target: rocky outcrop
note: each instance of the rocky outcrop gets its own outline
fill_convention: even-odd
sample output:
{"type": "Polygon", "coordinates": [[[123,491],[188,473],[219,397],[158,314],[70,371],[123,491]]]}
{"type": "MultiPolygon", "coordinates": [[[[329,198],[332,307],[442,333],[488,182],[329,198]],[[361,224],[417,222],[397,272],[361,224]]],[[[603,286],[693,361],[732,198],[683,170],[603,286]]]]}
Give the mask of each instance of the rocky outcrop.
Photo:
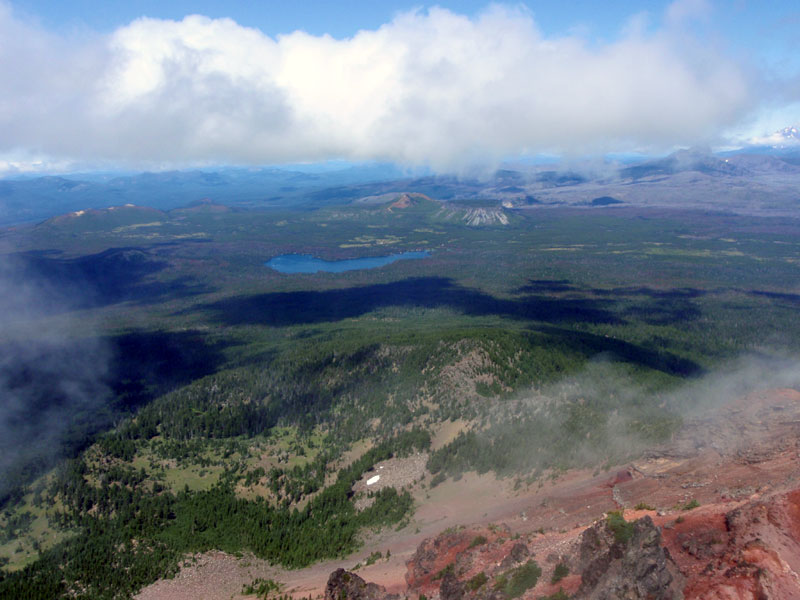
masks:
{"type": "Polygon", "coordinates": [[[470,599],[489,600],[496,597],[500,599],[504,596],[494,586],[498,576],[511,570],[530,558],[530,550],[523,541],[513,538],[509,529],[502,525],[482,528],[450,530],[423,541],[412,558],[406,564],[407,568],[406,579],[409,594],[413,596],[423,594],[427,597],[443,600],[455,600],[470,599]]]}
{"type": "Polygon", "coordinates": [[[448,565],[454,562],[458,554],[469,546],[474,534],[470,532],[461,531],[452,533],[444,533],[436,537],[424,540],[418,547],[415,553],[407,564],[406,581],[409,587],[414,588],[430,580],[448,565]]]}
{"type": "MultiPolygon", "coordinates": [[[[542,545],[543,538],[513,535],[504,527],[449,530],[422,542],[407,566],[407,594],[439,600],[506,600],[504,585],[526,561],[537,561],[543,572],[534,588],[526,591],[523,598],[532,599],[564,592],[573,600],[783,600],[800,596],[800,488],[789,492],[775,493],[739,503],[725,511],[725,504],[704,506],[672,516],[655,515],[628,522],[617,512],[587,528],[575,538],[564,538],[564,532],[553,535],[553,541],[542,545]],[[663,531],[654,523],[653,517],[664,527],[663,531]],[[556,578],[558,564],[562,573],[556,578]]],[[[340,570],[331,575],[324,600],[390,600],[384,587],[366,583],[355,574],[340,570]]]]}
{"type": "Polygon", "coordinates": [[[665,531],[666,545],[688,580],[685,590],[686,599],[724,598],[728,600],[781,600],[785,598],[800,598],[800,488],[787,493],[777,493],[742,503],[737,508],[721,513],[711,507],[695,510],[665,531]]]}
{"type": "Polygon", "coordinates": [[[448,568],[457,575],[461,575],[470,569],[472,565],[472,559],[470,547],[478,535],[489,533],[483,530],[462,530],[446,531],[436,537],[424,540],[418,547],[415,553],[407,564],[406,582],[411,589],[422,588],[441,578],[444,574],[444,569],[448,568]]]}
{"type": "Polygon", "coordinates": [[[683,600],[684,579],[667,550],[661,545],[661,533],[648,516],[631,523],[620,522],[620,528],[612,528],[608,520],[599,521],[585,531],[581,538],[579,562],[582,582],[576,599],[607,600],[683,600]]]}
{"type": "Polygon", "coordinates": [[[447,573],[442,579],[440,587],[440,600],[462,600],[465,592],[465,587],[463,583],[457,579],[455,575],[451,573],[447,573]]]}
{"type": "Polygon", "coordinates": [[[509,553],[501,563],[501,568],[506,569],[516,565],[520,563],[530,555],[528,548],[523,542],[516,542],[509,553]]]}
{"type": "Polygon", "coordinates": [[[356,574],[340,568],[333,572],[330,576],[326,585],[324,599],[327,600],[395,600],[399,599],[399,595],[388,594],[385,587],[379,585],[374,583],[368,583],[356,574]]]}

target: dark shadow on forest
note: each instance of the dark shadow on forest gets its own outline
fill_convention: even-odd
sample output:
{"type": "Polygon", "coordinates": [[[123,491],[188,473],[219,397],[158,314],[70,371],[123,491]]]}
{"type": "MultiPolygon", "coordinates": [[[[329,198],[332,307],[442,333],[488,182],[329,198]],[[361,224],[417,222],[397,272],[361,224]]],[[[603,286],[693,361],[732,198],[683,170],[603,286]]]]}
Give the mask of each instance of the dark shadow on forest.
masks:
{"type": "Polygon", "coordinates": [[[72,310],[100,307],[123,302],[150,304],[194,296],[214,291],[209,286],[195,282],[189,276],[166,281],[158,281],[154,276],[168,267],[169,263],[144,249],[132,247],[111,248],[100,253],[65,259],[47,251],[19,253],[5,257],[10,276],[17,281],[33,285],[40,289],[41,308],[47,315],[72,310]]]}
{"type": "Polygon", "coordinates": [[[562,299],[530,294],[520,298],[510,299],[497,298],[477,290],[460,286],[448,278],[430,277],[426,278],[412,278],[390,283],[334,290],[283,292],[230,298],[199,307],[212,312],[214,320],[229,325],[257,324],[271,326],[283,326],[336,321],[360,316],[378,309],[393,307],[449,308],[471,316],[484,316],[493,315],[517,319],[558,323],[578,322],[615,324],[624,322],[607,308],[608,301],[591,299],[562,299]]]}
{"type": "Polygon", "coordinates": [[[691,322],[700,318],[702,314],[701,310],[695,306],[688,300],[684,298],[672,298],[665,300],[650,300],[625,309],[622,313],[626,316],[651,325],[662,326],[672,325],[691,322]]]}
{"type": "Polygon", "coordinates": [[[787,302],[800,307],[800,294],[772,292],[756,290],[749,290],[749,294],[757,296],[764,297],[774,300],[787,302]]]}
{"type": "Polygon", "coordinates": [[[49,468],[59,459],[75,457],[121,418],[160,395],[218,370],[223,363],[226,343],[209,343],[204,334],[196,331],[168,332],[138,331],[121,335],[95,338],[50,340],[45,343],[23,340],[8,342],[0,353],[0,380],[3,386],[4,408],[0,416],[0,505],[20,495],[24,485],[49,468]]]}
{"type": "Polygon", "coordinates": [[[590,288],[577,285],[565,279],[559,280],[529,280],[527,284],[515,289],[514,293],[520,294],[527,293],[562,293],[566,292],[589,293],[599,296],[622,297],[629,297],[644,296],[661,299],[682,298],[696,298],[708,294],[706,290],[694,288],[679,288],[659,289],[642,286],[635,287],[601,288],[590,288]]]}
{"type": "Polygon", "coordinates": [[[560,280],[529,280],[528,284],[515,289],[513,293],[518,294],[535,293],[533,294],[546,293],[556,293],[580,290],[565,278],[560,280]]]}
{"type": "MultiPolygon", "coordinates": [[[[603,299],[623,301],[635,301],[635,304],[620,308],[618,314],[623,317],[657,326],[673,325],[690,322],[699,319],[702,314],[701,310],[691,301],[705,296],[731,293],[772,300],[777,303],[784,302],[791,308],[800,306],[800,294],[752,289],[730,288],[723,287],[705,290],[691,287],[662,289],[647,287],[591,288],[575,284],[565,279],[558,280],[531,280],[525,285],[513,290],[517,294],[547,294],[560,299],[576,296],[584,297],[588,296],[599,297],[603,299]]],[[[744,306],[740,310],[748,310],[744,306]]]]}
{"type": "Polygon", "coordinates": [[[669,352],[650,349],[609,336],[581,332],[554,326],[533,327],[532,330],[552,336],[586,356],[592,356],[600,354],[609,354],[628,362],[672,375],[684,377],[701,375],[704,369],[695,362],[675,355],[669,352]]]}
{"type": "Polygon", "coordinates": [[[224,349],[231,346],[230,340],[209,342],[204,333],[191,330],[174,332],[157,331],[153,332],[140,331],[104,339],[110,349],[109,383],[114,393],[114,409],[125,411],[132,410],[169,391],[217,371],[225,360],[224,349]]]}
{"type": "Polygon", "coordinates": [[[702,313],[690,300],[706,295],[707,291],[694,288],[657,289],[643,286],[604,289],[600,288],[585,288],[563,279],[561,280],[529,280],[529,283],[514,290],[519,294],[574,294],[584,296],[588,295],[605,299],[627,301],[635,298],[639,299],[636,304],[622,309],[619,313],[624,317],[658,326],[686,323],[698,319],[702,313]]]}

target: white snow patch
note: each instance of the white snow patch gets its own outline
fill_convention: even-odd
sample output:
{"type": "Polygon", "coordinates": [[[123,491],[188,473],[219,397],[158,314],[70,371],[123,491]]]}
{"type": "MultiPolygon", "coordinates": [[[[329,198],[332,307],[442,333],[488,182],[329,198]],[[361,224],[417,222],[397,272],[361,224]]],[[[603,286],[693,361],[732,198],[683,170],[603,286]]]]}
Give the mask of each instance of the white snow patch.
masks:
{"type": "Polygon", "coordinates": [[[369,486],[374,484],[378,482],[380,478],[380,475],[376,475],[367,480],[366,485],[369,486]]]}

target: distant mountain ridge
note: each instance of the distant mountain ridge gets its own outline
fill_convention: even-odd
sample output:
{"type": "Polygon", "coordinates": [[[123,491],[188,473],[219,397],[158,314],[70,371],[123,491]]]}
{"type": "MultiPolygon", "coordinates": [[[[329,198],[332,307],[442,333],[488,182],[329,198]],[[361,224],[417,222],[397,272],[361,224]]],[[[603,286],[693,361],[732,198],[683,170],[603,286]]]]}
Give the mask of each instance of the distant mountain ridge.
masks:
{"type": "Polygon", "coordinates": [[[325,172],[292,171],[274,168],[253,169],[241,168],[227,168],[214,171],[199,170],[183,171],[148,172],[131,175],[105,175],[101,177],[85,174],[14,179],[0,179],[0,226],[44,220],[55,215],[77,211],[129,204],[144,205],[164,210],[185,206],[204,199],[217,204],[252,206],[292,206],[303,203],[311,192],[339,185],[350,185],[399,177],[403,173],[397,168],[384,165],[370,165],[325,172]]]}
{"type": "MultiPolygon", "coordinates": [[[[609,163],[600,168],[591,163],[558,169],[549,164],[498,170],[491,176],[428,175],[412,177],[392,166],[370,165],[325,172],[232,168],[215,171],[173,171],[121,176],[45,176],[36,178],[0,180],[0,227],[45,220],[56,215],[130,204],[168,210],[203,202],[208,205],[248,208],[291,207],[316,208],[324,206],[371,203],[402,194],[421,194],[441,202],[467,203],[475,208],[502,208],[531,209],[552,206],[609,207],[609,202],[594,202],[599,198],[615,198],[613,204],[636,205],[641,203],[738,212],[769,211],[773,214],[794,214],[800,183],[800,144],[778,148],[762,146],[717,154],[702,148],[683,149],[666,156],[628,164],[609,163]],[[726,198],[728,205],[711,204],[713,196],[726,198]]],[[[785,139],[800,140],[797,127],[789,127],[780,133],[785,139]]]]}

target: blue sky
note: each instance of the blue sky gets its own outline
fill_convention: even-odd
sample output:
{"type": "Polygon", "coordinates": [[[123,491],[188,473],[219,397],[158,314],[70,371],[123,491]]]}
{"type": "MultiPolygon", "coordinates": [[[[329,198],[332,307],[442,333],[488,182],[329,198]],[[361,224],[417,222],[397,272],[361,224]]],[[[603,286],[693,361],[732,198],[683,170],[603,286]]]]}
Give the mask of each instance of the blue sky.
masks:
{"type": "MultiPolygon", "coordinates": [[[[109,32],[141,16],[179,20],[190,14],[200,14],[214,18],[228,17],[245,26],[257,28],[272,36],[300,29],[316,35],[329,34],[335,37],[349,37],[361,29],[374,29],[391,20],[397,13],[432,6],[439,6],[473,17],[491,3],[478,0],[447,1],[430,3],[357,0],[287,2],[271,0],[250,3],[213,0],[133,0],[125,2],[105,2],[94,0],[75,0],[68,2],[49,0],[20,0],[12,3],[19,13],[38,20],[49,29],[65,29],[84,27],[103,32],[109,32]]],[[[800,8],[796,2],[785,0],[758,2],[751,0],[730,0],[725,2],[710,3],[711,15],[716,26],[732,42],[760,53],[798,45],[798,37],[793,31],[800,25],[800,8]]],[[[617,36],[623,24],[634,14],[645,12],[655,16],[661,15],[670,3],[662,0],[641,0],[635,3],[628,0],[573,0],[569,1],[511,2],[507,4],[526,6],[542,29],[551,34],[560,34],[579,27],[591,36],[609,39],[617,36]]]]}
{"type": "MultiPolygon", "coordinates": [[[[38,21],[48,29],[66,31],[84,28],[100,32],[110,32],[142,16],[164,19],[180,20],[186,15],[199,14],[215,18],[229,17],[242,25],[256,28],[273,37],[300,29],[315,35],[328,34],[338,38],[349,37],[363,29],[375,29],[388,22],[398,13],[431,6],[439,6],[472,17],[492,3],[479,0],[465,0],[428,3],[363,0],[310,0],[295,2],[269,0],[249,3],[212,0],[133,0],[125,2],[104,2],[96,0],[75,0],[68,2],[49,0],[19,0],[11,4],[20,15],[38,21]]],[[[729,0],[725,2],[708,2],[711,30],[719,32],[735,48],[779,68],[782,63],[797,67],[800,47],[800,5],[792,0],[774,0],[767,2],[748,0],[729,0]]],[[[507,3],[528,9],[544,32],[555,36],[576,30],[593,39],[614,39],[633,14],[646,13],[657,19],[670,3],[662,0],[641,0],[637,2],[626,0],[572,0],[568,2],[552,1],[507,3]]]]}
{"type": "Polygon", "coordinates": [[[635,151],[656,152],[699,143],[720,147],[800,122],[800,9],[796,2],[729,0],[523,2],[494,5],[475,1],[451,1],[430,5],[409,2],[325,1],[240,3],[203,0],[109,2],[26,0],[0,4],[0,76],[14,84],[0,90],[0,170],[123,166],[149,168],[204,164],[253,164],[329,160],[386,160],[449,171],[483,161],[541,153],[576,154],[635,151]]]}

